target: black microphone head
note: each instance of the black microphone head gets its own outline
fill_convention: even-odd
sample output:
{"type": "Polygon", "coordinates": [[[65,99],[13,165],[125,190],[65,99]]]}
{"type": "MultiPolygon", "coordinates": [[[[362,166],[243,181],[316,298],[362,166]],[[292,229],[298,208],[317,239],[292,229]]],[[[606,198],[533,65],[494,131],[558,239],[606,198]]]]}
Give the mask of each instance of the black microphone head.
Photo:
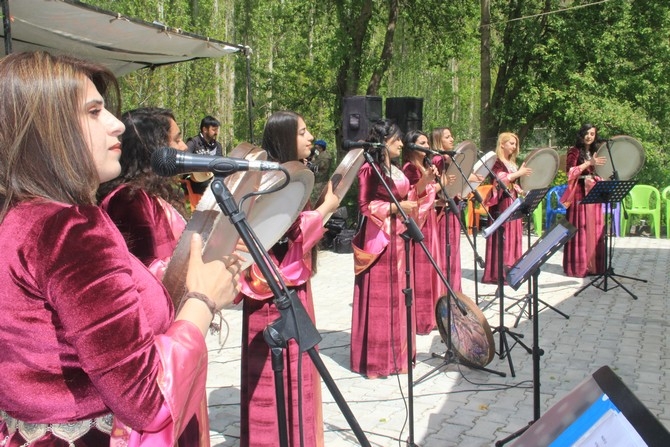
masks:
{"type": "Polygon", "coordinates": [[[410,143],[407,147],[411,150],[422,152],[428,155],[436,155],[436,152],[427,147],[425,147],[418,145],[414,143],[410,143]]]}
{"type": "Polygon", "coordinates": [[[156,174],[166,177],[170,177],[178,174],[177,163],[177,153],[181,152],[176,149],[168,147],[164,147],[154,151],[151,157],[151,167],[156,174]]]}

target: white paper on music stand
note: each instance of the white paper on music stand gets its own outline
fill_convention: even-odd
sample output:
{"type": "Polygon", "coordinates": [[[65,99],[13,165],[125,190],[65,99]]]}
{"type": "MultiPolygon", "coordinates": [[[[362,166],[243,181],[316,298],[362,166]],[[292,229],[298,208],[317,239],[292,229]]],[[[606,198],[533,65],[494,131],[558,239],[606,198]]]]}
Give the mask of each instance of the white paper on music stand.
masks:
{"type": "Polygon", "coordinates": [[[483,231],[484,238],[487,238],[501,226],[521,205],[521,199],[517,198],[496,220],[483,231]]]}

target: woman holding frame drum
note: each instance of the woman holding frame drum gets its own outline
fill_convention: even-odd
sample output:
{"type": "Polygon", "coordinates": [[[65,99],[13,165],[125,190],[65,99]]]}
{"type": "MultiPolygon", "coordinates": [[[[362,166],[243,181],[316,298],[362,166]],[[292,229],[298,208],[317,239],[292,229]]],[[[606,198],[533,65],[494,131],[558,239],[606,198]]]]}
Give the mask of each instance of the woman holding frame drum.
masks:
{"type": "MultiPolygon", "coordinates": [[[[494,186],[491,190],[491,194],[485,199],[485,205],[489,208],[489,212],[495,219],[510,206],[517,197],[524,193],[517,181],[523,176],[528,176],[532,174],[532,170],[523,164],[519,168],[516,162],[516,158],[519,152],[519,139],[516,134],[509,132],[499,134],[496,151],[497,159],[492,169],[496,177],[493,182],[494,186]],[[509,197],[502,188],[498,186],[497,182],[503,183],[510,194],[509,197]]],[[[503,268],[511,266],[522,256],[523,225],[522,219],[504,222],[503,256],[503,268]]],[[[495,231],[487,240],[486,248],[485,267],[482,283],[497,284],[499,275],[498,266],[498,245],[499,231],[495,231]]]]}
{"type": "MultiPolygon", "coordinates": [[[[438,265],[441,265],[440,258],[444,251],[441,247],[438,233],[437,216],[434,204],[436,192],[439,187],[435,179],[439,172],[428,155],[420,151],[410,149],[411,144],[429,149],[427,136],[423,131],[413,130],[406,134],[403,140],[403,172],[408,179],[417,196],[422,198],[423,202],[429,202],[433,204],[417,223],[424,237],[424,243],[438,265]]],[[[435,306],[444,286],[440,287],[441,281],[433,266],[422,249],[415,244],[411,258],[413,262],[412,266],[413,280],[412,284],[416,325],[416,333],[420,335],[428,334],[436,327],[435,306]]]]}
{"type": "Polygon", "coordinates": [[[581,202],[598,180],[603,180],[595,175],[595,167],[606,164],[606,158],[596,156],[597,128],[589,123],[585,123],[578,131],[575,145],[568,150],[566,161],[566,169],[568,176],[568,188],[559,201],[567,208],[566,219],[579,230],[565,245],[564,250],[563,266],[565,275],[575,277],[584,277],[588,275],[596,275],[604,273],[605,268],[604,247],[604,223],[601,203],[583,205],[581,202]]]}
{"type": "MultiPolygon", "coordinates": [[[[281,316],[274,303],[274,297],[265,280],[254,265],[244,273],[242,283],[243,317],[241,391],[241,446],[259,446],[276,447],[279,441],[279,429],[277,421],[277,406],[270,348],[263,338],[264,329],[281,316]]],[[[333,212],[339,204],[339,198],[332,191],[330,182],[323,203],[314,211],[307,206],[280,240],[268,251],[288,287],[295,291],[310,317],[314,320],[314,309],[310,281],[310,277],[315,273],[316,245],[324,233],[323,222],[326,215],[333,212]]],[[[300,352],[298,344],[292,338],[284,350],[284,380],[287,402],[278,403],[286,406],[289,446],[323,446],[323,427],[321,409],[321,388],[320,377],[307,352],[300,352]]],[[[272,113],[265,125],[262,144],[270,160],[282,163],[306,159],[311,153],[313,138],[301,116],[291,110],[272,113]]]]}
{"type": "MultiPolygon", "coordinates": [[[[443,272],[449,271],[448,277],[453,291],[462,292],[462,274],[460,245],[461,241],[461,226],[459,222],[460,216],[451,211],[444,200],[439,200],[440,194],[438,185],[436,208],[439,245],[441,253],[438,257],[443,272]],[[446,265],[447,259],[446,251],[449,246],[449,265],[446,265]]],[[[431,134],[431,148],[436,151],[454,151],[454,138],[449,128],[441,127],[433,130],[431,134]]],[[[435,156],[433,160],[443,181],[443,186],[447,186],[444,182],[453,182],[456,178],[446,179],[444,175],[451,161],[451,157],[447,155],[435,156]]],[[[437,277],[438,297],[446,294],[446,288],[437,277]]],[[[451,197],[457,205],[461,202],[462,197],[451,197]]]]}

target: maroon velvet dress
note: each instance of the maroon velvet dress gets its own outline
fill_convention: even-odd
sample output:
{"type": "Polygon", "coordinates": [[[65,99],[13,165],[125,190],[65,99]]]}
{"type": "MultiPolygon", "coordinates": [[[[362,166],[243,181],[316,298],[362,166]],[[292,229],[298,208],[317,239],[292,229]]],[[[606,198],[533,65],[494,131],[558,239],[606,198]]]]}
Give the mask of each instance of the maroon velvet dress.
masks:
{"type": "MultiPolygon", "coordinates": [[[[518,188],[515,184],[508,181],[507,176],[516,171],[509,169],[499,158],[494,165],[492,171],[500,181],[504,181],[513,198],[509,198],[501,188],[492,188],[493,194],[488,202],[489,210],[494,220],[511,205],[516,198],[519,192],[518,188]]],[[[510,267],[522,256],[523,225],[522,219],[515,219],[517,220],[508,221],[503,224],[504,229],[503,248],[503,268],[510,267]]],[[[485,267],[482,283],[497,284],[498,280],[498,240],[500,232],[499,229],[487,238],[486,248],[485,267]]]]}
{"type": "MultiPolygon", "coordinates": [[[[130,185],[124,184],[115,189],[103,199],[100,205],[109,215],[121,232],[131,253],[138,257],[148,268],[157,261],[163,261],[164,267],[171,257],[178,242],[179,238],[185,227],[186,222],[169,203],[140,189],[131,190],[130,185]]],[[[159,280],[163,274],[158,274],[159,280]]]]}
{"type": "MultiPolygon", "coordinates": [[[[412,275],[413,303],[416,322],[416,333],[422,335],[429,334],[436,326],[435,311],[436,303],[444,286],[440,287],[441,282],[436,271],[423,250],[419,245],[414,244],[412,250],[412,275]]],[[[417,223],[424,237],[424,243],[439,268],[444,268],[444,262],[441,256],[442,252],[437,232],[437,215],[434,205],[431,205],[424,219],[417,223]]],[[[421,170],[411,162],[407,162],[403,167],[403,172],[408,179],[413,189],[422,176],[421,170]]],[[[423,197],[435,202],[435,181],[426,186],[423,197]]]]}
{"type": "MultiPolygon", "coordinates": [[[[442,263],[443,271],[450,281],[450,285],[453,291],[458,292],[462,292],[462,288],[461,245],[461,225],[459,221],[460,215],[454,213],[448,210],[447,206],[440,206],[437,210],[437,219],[436,226],[438,230],[439,245],[441,248],[442,253],[439,257],[442,263]],[[447,247],[447,239],[449,242],[449,265],[447,271],[447,257],[446,253],[447,247]]],[[[444,157],[434,157],[434,162],[441,174],[447,168],[444,164],[444,157]]],[[[439,278],[436,278],[439,297],[446,295],[447,289],[439,278]]],[[[461,198],[455,196],[454,201],[460,206],[461,198]]]]}
{"type": "Polygon", "coordinates": [[[586,189],[584,175],[593,175],[593,166],[582,172],[577,166],[585,162],[585,159],[577,147],[571,147],[567,153],[566,162],[566,169],[568,173],[568,190],[572,189],[572,200],[567,209],[566,217],[569,222],[577,228],[577,233],[564,246],[563,268],[566,275],[573,277],[584,277],[590,274],[603,274],[605,269],[604,240],[604,222],[601,204],[581,204],[582,199],[586,196],[586,189]]]}
{"type": "MultiPolygon", "coordinates": [[[[0,408],[16,419],[34,423],[63,423],[93,418],[112,412],[120,420],[137,430],[142,430],[153,421],[163,404],[163,396],[157,383],[163,373],[160,356],[154,344],[155,337],[169,330],[174,317],[171,299],[161,284],[140,261],[129,253],[123,238],[105,212],[96,206],[75,206],[39,200],[19,204],[10,210],[0,226],[0,248],[4,256],[0,276],[0,312],[4,318],[0,330],[0,351],[2,355],[2,373],[0,377],[0,408]]],[[[95,446],[109,444],[109,437],[93,430],[73,444],[77,446],[95,446]]],[[[31,446],[65,446],[69,444],[48,433],[31,446]]],[[[206,362],[207,354],[203,337],[193,325],[200,345],[191,347],[193,354],[199,353],[198,362],[206,362]]],[[[0,421],[0,434],[4,439],[6,427],[0,421]]],[[[7,445],[18,445],[16,438],[7,445]]]]}
{"type": "MultiPolygon", "coordinates": [[[[406,228],[397,216],[390,214],[390,196],[371,167],[366,163],[358,172],[359,190],[359,209],[366,221],[355,237],[355,256],[370,255],[365,267],[356,273],[354,287],[350,355],[351,370],[365,375],[369,378],[385,377],[397,373],[406,373],[408,369],[407,313],[402,290],[405,284],[405,247],[400,235],[406,228]]],[[[398,168],[393,167],[393,174],[385,176],[395,198],[401,201],[406,199],[410,190],[409,182],[398,168]]],[[[414,338],[414,327],[410,335],[414,338]]]]}
{"type": "MultiPolygon", "coordinates": [[[[245,447],[276,447],[279,443],[279,432],[277,420],[277,404],[270,350],[263,337],[263,332],[268,325],[278,319],[280,315],[274,303],[274,298],[256,267],[252,266],[245,274],[242,284],[243,315],[241,381],[241,429],[240,446],[245,447]]],[[[300,353],[297,343],[292,338],[284,352],[284,387],[289,446],[300,446],[301,423],[304,447],[323,446],[323,432],[321,386],[320,376],[307,352],[300,353]],[[299,393],[302,393],[302,420],[298,408],[299,393]]],[[[312,273],[312,260],[311,251],[323,234],[323,219],[317,211],[303,211],[285,235],[284,239],[270,249],[269,253],[288,287],[293,290],[313,321],[315,317],[310,281],[312,273]]]]}

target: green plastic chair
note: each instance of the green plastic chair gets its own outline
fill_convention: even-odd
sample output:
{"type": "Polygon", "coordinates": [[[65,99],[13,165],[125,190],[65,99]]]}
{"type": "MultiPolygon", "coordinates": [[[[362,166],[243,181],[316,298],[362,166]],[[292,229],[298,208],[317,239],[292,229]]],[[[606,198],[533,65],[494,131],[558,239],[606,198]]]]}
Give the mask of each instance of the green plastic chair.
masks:
{"type": "Polygon", "coordinates": [[[625,212],[621,212],[621,228],[623,236],[627,236],[630,229],[630,220],[631,215],[644,215],[651,216],[651,221],[656,239],[660,237],[661,200],[659,191],[655,187],[648,185],[638,185],[634,186],[622,202],[625,212]]]}
{"type": "Polygon", "coordinates": [[[663,190],[661,194],[663,200],[665,204],[666,230],[666,237],[670,239],[670,186],[666,186],[663,190]]]}
{"type": "Polygon", "coordinates": [[[543,228],[543,215],[544,217],[543,202],[545,201],[541,201],[533,212],[532,215],[532,220],[535,234],[541,237],[543,228]]]}

